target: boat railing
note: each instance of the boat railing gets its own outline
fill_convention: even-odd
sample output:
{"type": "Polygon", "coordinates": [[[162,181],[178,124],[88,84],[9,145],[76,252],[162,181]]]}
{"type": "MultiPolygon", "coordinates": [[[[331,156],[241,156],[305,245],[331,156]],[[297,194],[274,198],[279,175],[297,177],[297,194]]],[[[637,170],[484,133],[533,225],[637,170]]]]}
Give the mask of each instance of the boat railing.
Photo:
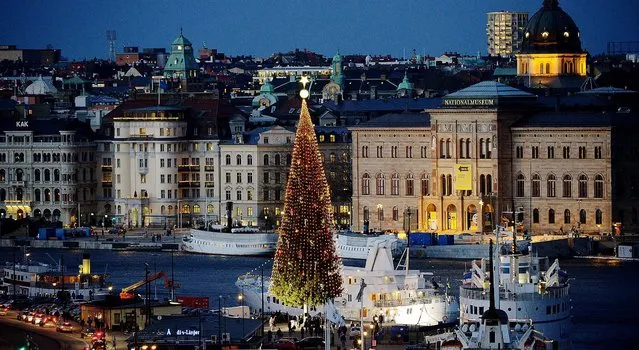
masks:
{"type": "Polygon", "coordinates": [[[394,307],[406,305],[421,304],[429,304],[437,302],[442,302],[446,301],[445,296],[441,295],[437,295],[433,296],[429,296],[408,298],[397,300],[396,299],[392,300],[377,300],[372,303],[376,307],[394,307]]]}
{"type": "MultiPolygon", "coordinates": [[[[562,287],[555,287],[546,289],[541,292],[527,293],[517,293],[500,291],[500,299],[505,300],[527,300],[548,299],[558,299],[566,297],[569,295],[569,286],[564,286],[562,287]]],[[[461,288],[460,294],[460,298],[464,298],[482,300],[489,300],[489,292],[484,290],[473,288],[474,289],[461,288]]]]}

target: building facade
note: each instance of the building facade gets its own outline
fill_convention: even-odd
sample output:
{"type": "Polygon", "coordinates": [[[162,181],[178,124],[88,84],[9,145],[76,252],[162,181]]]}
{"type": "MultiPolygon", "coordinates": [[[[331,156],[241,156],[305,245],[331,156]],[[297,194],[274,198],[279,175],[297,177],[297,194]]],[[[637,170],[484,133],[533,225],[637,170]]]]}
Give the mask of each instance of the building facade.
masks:
{"type": "Polygon", "coordinates": [[[534,232],[610,232],[618,210],[613,206],[612,179],[613,120],[616,114],[587,113],[576,108],[563,112],[555,112],[534,95],[494,82],[483,82],[444,97],[441,106],[419,114],[387,115],[352,128],[353,140],[353,225],[355,230],[366,229],[403,231],[410,227],[414,230],[455,233],[490,231],[498,224],[516,225],[534,232]]]}
{"type": "Polygon", "coordinates": [[[486,27],[488,51],[488,56],[497,56],[508,57],[520,52],[522,41],[524,37],[524,30],[528,23],[528,13],[524,12],[515,12],[501,11],[499,12],[489,12],[487,15],[487,27],[486,27]]]}
{"type": "Polygon", "coordinates": [[[3,120],[0,135],[0,217],[18,219],[29,217],[37,220],[42,219],[46,221],[60,221],[66,226],[70,226],[95,224],[98,219],[95,204],[95,191],[97,179],[95,168],[95,157],[96,147],[92,130],[86,124],[76,121],[50,119],[48,120],[3,120]]]}

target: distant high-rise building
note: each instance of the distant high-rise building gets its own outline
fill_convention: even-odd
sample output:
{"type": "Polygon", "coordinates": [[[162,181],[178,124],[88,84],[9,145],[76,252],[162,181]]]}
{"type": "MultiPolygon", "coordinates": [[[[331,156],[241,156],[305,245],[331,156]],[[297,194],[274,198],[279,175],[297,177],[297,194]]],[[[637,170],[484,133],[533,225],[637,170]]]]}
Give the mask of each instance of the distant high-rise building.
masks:
{"type": "Polygon", "coordinates": [[[503,11],[499,12],[489,12],[487,15],[487,34],[488,54],[491,56],[510,56],[519,52],[521,48],[521,44],[523,37],[524,30],[528,22],[528,13],[524,12],[514,12],[503,11]]]}

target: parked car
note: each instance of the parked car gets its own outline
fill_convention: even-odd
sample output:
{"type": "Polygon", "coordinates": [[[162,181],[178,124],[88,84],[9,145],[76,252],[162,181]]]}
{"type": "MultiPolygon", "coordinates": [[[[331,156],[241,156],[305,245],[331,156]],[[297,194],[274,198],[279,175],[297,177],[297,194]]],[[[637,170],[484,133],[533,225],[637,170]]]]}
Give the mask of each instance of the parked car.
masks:
{"type": "Polygon", "coordinates": [[[6,316],[8,314],[9,308],[5,306],[1,306],[3,307],[0,307],[0,316],[6,316]]]}
{"type": "Polygon", "coordinates": [[[281,339],[274,342],[268,343],[263,345],[262,348],[268,349],[289,350],[295,350],[297,349],[295,340],[290,339],[281,339]]]}
{"type": "Polygon", "coordinates": [[[73,332],[73,325],[69,322],[65,321],[63,322],[59,322],[56,327],[56,331],[59,332],[66,332],[70,333],[73,332]]]}
{"type": "Polygon", "coordinates": [[[324,348],[324,339],[321,337],[306,337],[296,343],[296,349],[320,349],[324,348]]]}

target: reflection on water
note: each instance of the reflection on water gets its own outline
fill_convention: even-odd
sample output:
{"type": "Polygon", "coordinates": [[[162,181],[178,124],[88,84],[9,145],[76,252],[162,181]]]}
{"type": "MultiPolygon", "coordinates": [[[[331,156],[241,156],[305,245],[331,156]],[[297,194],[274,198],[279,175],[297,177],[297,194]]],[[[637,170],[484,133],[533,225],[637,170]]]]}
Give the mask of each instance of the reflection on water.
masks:
{"type": "MultiPolygon", "coordinates": [[[[639,262],[623,262],[607,260],[562,260],[560,264],[571,276],[571,295],[573,303],[573,349],[579,350],[598,349],[604,348],[610,344],[623,345],[630,350],[635,339],[636,313],[639,308],[639,299],[635,296],[639,287],[639,281],[636,277],[639,267],[639,262]]],[[[234,284],[237,277],[256,268],[269,259],[261,257],[223,257],[177,253],[173,255],[174,278],[181,286],[175,295],[209,296],[213,307],[217,307],[216,299],[228,305],[237,303],[238,291],[234,284]]],[[[148,263],[152,272],[163,271],[171,276],[171,253],[91,251],[92,274],[108,273],[115,292],[145,278],[145,263],[148,263]]],[[[468,262],[452,260],[420,260],[412,259],[411,268],[435,273],[435,281],[450,282],[452,288],[448,292],[458,296],[463,271],[469,266],[468,262]]],[[[67,273],[75,273],[82,258],[82,251],[58,250],[32,250],[31,259],[52,263],[46,252],[58,261],[63,254],[67,273]]],[[[152,292],[157,291],[158,299],[168,298],[170,293],[161,281],[152,283],[152,292]]],[[[0,249],[0,261],[12,259],[11,249],[0,249]]],[[[363,262],[345,261],[347,265],[363,266],[363,262]]],[[[270,274],[271,264],[266,264],[265,274],[270,274]]]]}

